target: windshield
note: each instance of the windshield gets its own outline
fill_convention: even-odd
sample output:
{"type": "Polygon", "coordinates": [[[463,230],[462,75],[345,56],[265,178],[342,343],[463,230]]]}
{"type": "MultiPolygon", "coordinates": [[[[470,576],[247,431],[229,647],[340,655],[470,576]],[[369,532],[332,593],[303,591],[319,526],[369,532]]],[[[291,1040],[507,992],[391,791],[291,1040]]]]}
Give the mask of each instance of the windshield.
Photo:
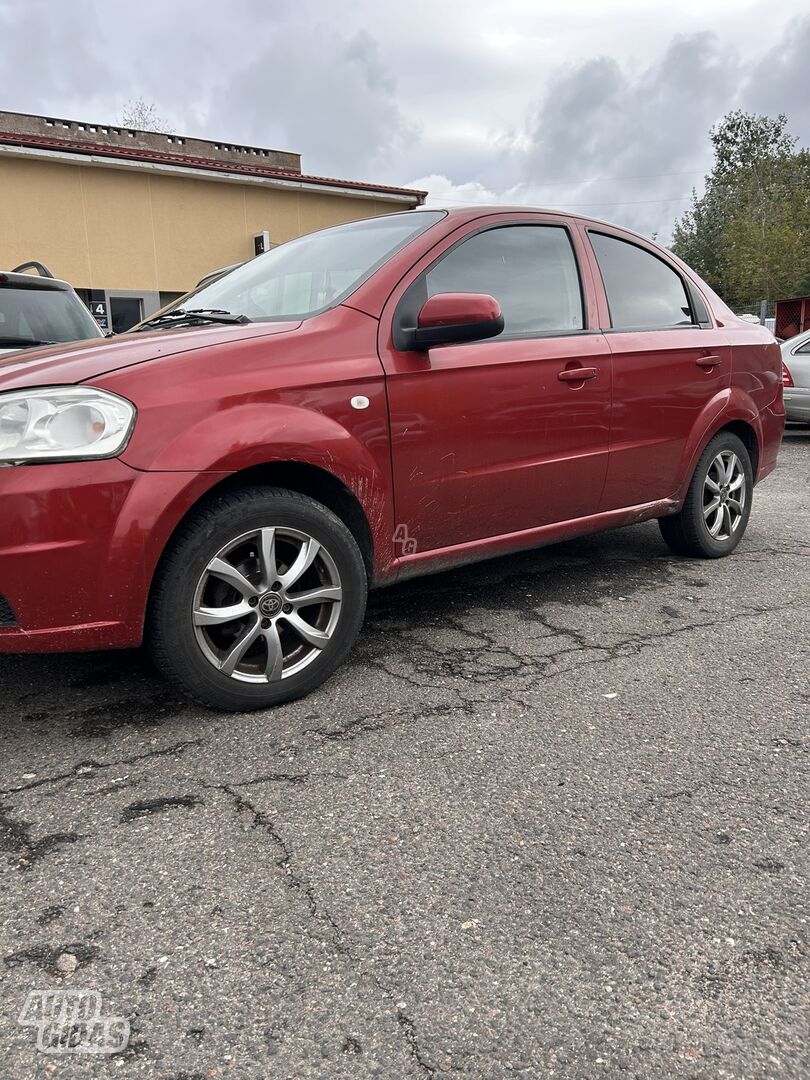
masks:
{"type": "Polygon", "coordinates": [[[0,348],[5,344],[13,344],[22,347],[39,342],[71,342],[99,336],[99,331],[94,319],[72,292],[62,289],[34,287],[2,286],[0,290],[0,348]]]}
{"type": "Polygon", "coordinates": [[[353,222],[312,233],[286,243],[256,258],[186,296],[163,312],[170,312],[173,307],[222,311],[245,315],[255,321],[305,318],[341,302],[394,253],[445,215],[439,211],[414,211],[353,222]]]}

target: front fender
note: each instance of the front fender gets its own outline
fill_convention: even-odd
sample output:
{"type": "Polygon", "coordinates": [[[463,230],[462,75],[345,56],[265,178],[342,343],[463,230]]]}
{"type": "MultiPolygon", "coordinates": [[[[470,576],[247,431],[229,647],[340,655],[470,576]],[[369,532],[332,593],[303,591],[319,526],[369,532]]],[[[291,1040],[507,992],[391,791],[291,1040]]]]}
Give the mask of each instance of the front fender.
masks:
{"type": "Polygon", "coordinates": [[[733,386],[718,392],[705,406],[699,415],[684,446],[678,475],[683,478],[681,486],[673,495],[679,502],[684,499],[699,459],[706,446],[716,433],[733,421],[741,421],[749,425],[755,433],[761,460],[763,443],[763,432],[760,414],[752,398],[742,389],[733,386]]]}
{"type": "Polygon", "coordinates": [[[267,461],[300,460],[334,471],[342,468],[347,474],[358,470],[371,476],[381,471],[366,443],[375,419],[369,416],[363,432],[351,431],[331,417],[308,408],[276,402],[255,402],[239,404],[193,419],[150,452],[144,436],[128,446],[121,459],[136,468],[158,471],[214,472],[232,473],[267,461]]]}
{"type": "Polygon", "coordinates": [[[370,407],[351,416],[352,430],[333,417],[306,407],[277,402],[245,403],[196,419],[160,445],[153,457],[144,452],[143,444],[129,446],[121,458],[129,465],[150,471],[177,471],[209,474],[213,485],[216,476],[229,475],[270,463],[292,462],[313,466],[334,476],[354,495],[366,516],[374,543],[376,569],[382,573],[393,558],[393,528],[387,417],[383,389],[364,386],[370,407]]]}

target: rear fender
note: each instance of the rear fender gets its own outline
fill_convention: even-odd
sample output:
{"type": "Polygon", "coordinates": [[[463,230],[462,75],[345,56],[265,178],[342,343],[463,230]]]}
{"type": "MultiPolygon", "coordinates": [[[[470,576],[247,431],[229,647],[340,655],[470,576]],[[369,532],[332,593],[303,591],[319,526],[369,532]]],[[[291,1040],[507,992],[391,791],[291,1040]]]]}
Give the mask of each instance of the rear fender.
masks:
{"type": "Polygon", "coordinates": [[[720,391],[705,406],[694,425],[684,448],[678,474],[684,478],[674,496],[679,502],[683,501],[703,450],[716,433],[733,421],[742,421],[752,428],[756,436],[760,460],[762,459],[763,436],[762,423],[759,412],[750,396],[738,387],[731,387],[720,391]]]}

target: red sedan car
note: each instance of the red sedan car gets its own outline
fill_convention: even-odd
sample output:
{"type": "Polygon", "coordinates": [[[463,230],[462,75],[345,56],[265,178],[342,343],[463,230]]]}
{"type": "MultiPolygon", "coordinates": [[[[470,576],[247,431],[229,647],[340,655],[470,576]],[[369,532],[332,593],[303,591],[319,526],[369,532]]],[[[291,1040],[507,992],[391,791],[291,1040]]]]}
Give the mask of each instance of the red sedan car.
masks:
{"type": "Polygon", "coordinates": [[[145,640],[166,676],[205,704],[228,709],[260,708],[302,695],[320,683],[345,659],[361,627],[368,586],[656,517],[666,542],[677,554],[713,558],[731,553],[746,530],[755,484],[774,468],[784,422],[780,349],[766,329],[739,320],[679,259],[648,240],[594,220],[540,211],[481,207],[462,210],[420,210],[341,225],[287,243],[208,284],[123,337],[11,356],[0,361],[0,652],[29,652],[135,646],[145,640]]]}

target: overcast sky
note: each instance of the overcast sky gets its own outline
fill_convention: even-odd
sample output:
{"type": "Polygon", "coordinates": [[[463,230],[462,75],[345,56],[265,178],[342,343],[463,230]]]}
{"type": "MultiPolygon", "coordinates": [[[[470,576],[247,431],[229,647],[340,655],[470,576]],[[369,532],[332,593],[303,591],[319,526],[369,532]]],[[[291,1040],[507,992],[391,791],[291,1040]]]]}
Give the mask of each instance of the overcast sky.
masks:
{"type": "Polygon", "coordinates": [[[732,107],[789,116],[792,132],[810,146],[810,21],[806,1],[665,0],[388,0],[230,0],[224,5],[200,0],[0,0],[0,108],[114,123],[127,100],[144,97],[176,132],[300,151],[306,172],[428,188],[435,203],[511,202],[569,207],[666,238],[711,163],[707,129],[732,107]]]}

